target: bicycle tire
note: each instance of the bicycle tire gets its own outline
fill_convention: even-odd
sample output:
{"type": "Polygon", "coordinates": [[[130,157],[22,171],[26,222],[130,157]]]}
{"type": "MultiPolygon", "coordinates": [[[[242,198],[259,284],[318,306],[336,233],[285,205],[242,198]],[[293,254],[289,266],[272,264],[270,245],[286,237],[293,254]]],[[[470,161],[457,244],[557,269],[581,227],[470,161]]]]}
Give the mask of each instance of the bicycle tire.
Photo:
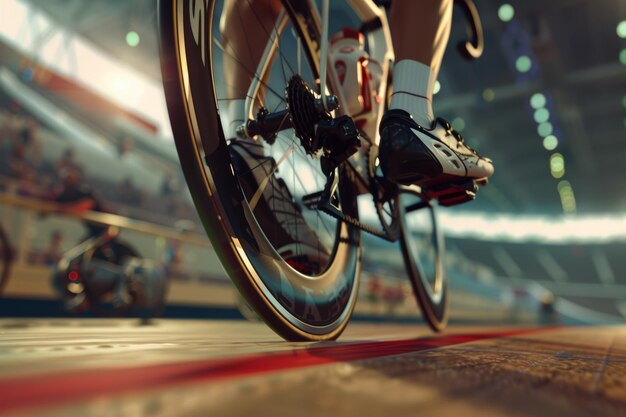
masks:
{"type": "MultiPolygon", "coordinates": [[[[161,65],[167,105],[178,154],[191,195],[204,227],[227,273],[246,300],[272,329],[287,340],[331,340],[337,338],[344,329],[352,313],[357,296],[361,249],[359,229],[338,221],[332,251],[323,270],[310,273],[295,269],[273,247],[250,206],[238,177],[221,122],[214,78],[218,69],[213,67],[213,21],[216,1],[192,2],[185,0],[160,0],[159,19],[161,43],[161,65]],[[193,29],[201,29],[202,48],[193,36],[192,23],[201,23],[193,29]],[[206,57],[210,65],[204,65],[206,57]]],[[[283,0],[282,5],[315,70],[319,65],[319,23],[308,2],[283,0]]],[[[339,171],[339,192],[342,211],[358,217],[355,192],[346,172],[339,171]]]]}
{"type": "Polygon", "coordinates": [[[419,305],[424,319],[434,331],[440,332],[447,326],[448,318],[448,278],[444,260],[445,254],[444,236],[437,223],[436,207],[432,201],[419,193],[400,194],[400,211],[399,215],[400,231],[400,242],[406,270],[408,274],[414,294],[419,305]],[[422,213],[422,218],[411,225],[407,218],[410,213],[422,213]],[[430,255],[428,259],[420,258],[425,254],[430,255]]]}

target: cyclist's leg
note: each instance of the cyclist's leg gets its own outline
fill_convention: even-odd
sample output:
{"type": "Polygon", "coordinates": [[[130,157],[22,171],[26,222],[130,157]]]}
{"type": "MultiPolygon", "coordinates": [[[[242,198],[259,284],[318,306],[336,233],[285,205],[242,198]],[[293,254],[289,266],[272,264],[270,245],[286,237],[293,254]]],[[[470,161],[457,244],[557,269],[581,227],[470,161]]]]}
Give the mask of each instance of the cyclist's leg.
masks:
{"type": "Polygon", "coordinates": [[[393,0],[391,12],[391,30],[396,62],[394,69],[394,92],[396,93],[392,99],[392,108],[402,108],[410,112],[418,123],[424,126],[430,126],[434,118],[432,110],[432,99],[434,86],[449,38],[452,14],[453,0],[426,0],[422,1],[406,0],[393,0]],[[411,95],[403,93],[406,89],[411,95]]]}
{"type": "Polygon", "coordinates": [[[449,123],[434,117],[432,109],[433,90],[449,38],[453,0],[394,0],[391,13],[392,38],[396,57],[394,68],[393,91],[390,109],[381,121],[381,143],[379,156],[382,170],[390,180],[402,183],[415,183],[431,188],[452,183],[465,182],[467,178],[482,180],[492,175],[494,170],[492,162],[464,144],[460,135],[453,131],[449,123]]]}
{"type": "MultiPolygon", "coordinates": [[[[228,138],[235,137],[235,127],[243,121],[245,100],[247,92],[265,48],[272,29],[280,10],[280,0],[226,0],[220,22],[220,31],[222,35],[224,50],[224,71],[228,96],[230,100],[228,114],[231,119],[225,133],[228,138]]],[[[259,100],[263,99],[261,90],[259,100]]]]}
{"type": "MultiPolygon", "coordinates": [[[[223,13],[220,19],[220,27],[224,50],[224,70],[229,101],[227,114],[229,119],[225,134],[227,139],[236,138],[235,128],[245,121],[245,100],[247,92],[282,7],[280,0],[226,0],[223,13]]],[[[287,186],[275,176],[276,162],[267,154],[263,144],[249,140],[238,138],[230,146],[234,168],[239,174],[239,180],[247,197],[252,198],[260,188],[264,187],[262,197],[255,206],[255,215],[275,248],[285,247],[297,240],[312,247],[319,245],[317,233],[308,226],[299,209],[295,208],[292,195],[287,186]],[[278,228],[276,223],[286,225],[278,228]],[[264,179],[268,177],[272,179],[268,182],[264,179]],[[280,212],[287,215],[276,214],[280,212]]],[[[264,106],[264,91],[262,87],[255,98],[255,106],[264,106]]],[[[267,77],[263,83],[270,82],[267,77]]]]}

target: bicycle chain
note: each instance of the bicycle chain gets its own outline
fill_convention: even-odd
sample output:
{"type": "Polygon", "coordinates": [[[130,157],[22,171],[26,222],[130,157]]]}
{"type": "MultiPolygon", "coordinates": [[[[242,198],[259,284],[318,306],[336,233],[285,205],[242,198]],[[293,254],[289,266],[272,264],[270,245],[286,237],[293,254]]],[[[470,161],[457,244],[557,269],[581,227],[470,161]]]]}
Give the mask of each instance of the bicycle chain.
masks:
{"type": "MultiPolygon", "coordinates": [[[[375,194],[372,192],[372,196],[381,225],[383,225],[383,230],[378,229],[362,222],[358,219],[344,213],[342,212],[340,216],[336,212],[320,206],[318,209],[338,220],[358,228],[363,231],[370,234],[393,243],[397,240],[397,236],[392,236],[385,227],[384,219],[378,204],[380,203],[375,194]]],[[[365,153],[365,159],[368,166],[368,172],[370,175],[370,182],[375,181],[371,174],[369,166],[370,162],[370,149],[372,145],[371,142],[365,153]]]]}
{"type": "Polygon", "coordinates": [[[379,230],[362,222],[358,219],[344,213],[340,216],[334,212],[323,207],[318,208],[325,213],[338,220],[358,228],[363,231],[391,242],[395,242],[395,240],[390,238],[390,236],[384,231],[379,230]]]}

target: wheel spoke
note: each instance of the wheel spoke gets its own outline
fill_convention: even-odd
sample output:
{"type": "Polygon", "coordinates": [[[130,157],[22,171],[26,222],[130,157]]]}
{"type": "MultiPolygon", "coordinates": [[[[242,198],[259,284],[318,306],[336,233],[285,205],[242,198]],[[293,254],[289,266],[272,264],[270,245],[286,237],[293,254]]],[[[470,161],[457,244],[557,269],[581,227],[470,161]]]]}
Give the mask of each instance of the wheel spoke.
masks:
{"type": "MultiPolygon", "coordinates": [[[[250,0],[247,0],[249,6],[252,10],[255,17],[259,23],[259,24],[263,29],[268,37],[268,38],[272,38],[270,33],[267,29],[261,22],[261,20],[254,8],[250,3],[250,0]]],[[[277,31],[276,25],[274,25],[274,30],[276,33],[279,44],[279,54],[282,59],[289,67],[292,74],[294,74],[294,71],[289,62],[284,56],[281,50],[280,45],[280,39],[279,35],[277,31]]]]}
{"type": "Polygon", "coordinates": [[[295,145],[292,145],[287,149],[281,157],[276,163],[276,165],[268,175],[263,179],[258,188],[249,202],[251,208],[253,211],[259,201],[261,197],[263,192],[269,183],[269,182],[278,168],[285,160],[295,149],[295,145]]]}
{"type": "Polygon", "coordinates": [[[213,38],[213,43],[225,54],[234,60],[252,77],[260,82],[265,88],[272,93],[278,98],[284,102],[284,96],[280,94],[270,87],[268,83],[267,83],[255,72],[246,67],[238,58],[226,50],[217,39],[213,38]]]}

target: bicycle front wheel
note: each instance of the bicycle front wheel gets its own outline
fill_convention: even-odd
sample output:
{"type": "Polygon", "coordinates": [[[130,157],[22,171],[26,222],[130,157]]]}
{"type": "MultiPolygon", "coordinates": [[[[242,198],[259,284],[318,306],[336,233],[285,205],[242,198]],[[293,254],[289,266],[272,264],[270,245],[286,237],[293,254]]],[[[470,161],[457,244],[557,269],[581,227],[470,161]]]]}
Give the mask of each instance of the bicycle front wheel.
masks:
{"type": "Polygon", "coordinates": [[[400,241],[406,268],[417,300],[424,318],[433,330],[440,331],[446,327],[448,319],[448,279],[444,261],[445,251],[443,234],[437,224],[436,208],[433,202],[418,192],[400,194],[399,198],[400,214],[399,214],[401,233],[400,241]]]}
{"type": "MultiPolygon", "coordinates": [[[[305,149],[293,129],[278,129],[272,141],[258,137],[242,139],[233,133],[232,120],[251,118],[260,110],[274,112],[287,109],[284,90],[292,79],[302,80],[314,90],[318,79],[320,34],[319,21],[308,1],[285,0],[281,2],[251,0],[237,1],[162,0],[160,4],[161,58],[163,79],[170,118],[183,171],[202,222],[228,274],[246,300],[266,323],[284,338],[291,340],[325,340],[337,338],[347,324],[356,300],[360,262],[360,235],[357,229],[303,204],[304,197],[322,189],[326,179],[319,166],[319,160],[305,149]],[[249,84],[241,88],[242,74],[249,84]],[[250,64],[252,54],[259,63],[250,64]]],[[[357,216],[356,195],[345,172],[340,170],[338,187],[332,198],[346,214],[357,216]]]]}

